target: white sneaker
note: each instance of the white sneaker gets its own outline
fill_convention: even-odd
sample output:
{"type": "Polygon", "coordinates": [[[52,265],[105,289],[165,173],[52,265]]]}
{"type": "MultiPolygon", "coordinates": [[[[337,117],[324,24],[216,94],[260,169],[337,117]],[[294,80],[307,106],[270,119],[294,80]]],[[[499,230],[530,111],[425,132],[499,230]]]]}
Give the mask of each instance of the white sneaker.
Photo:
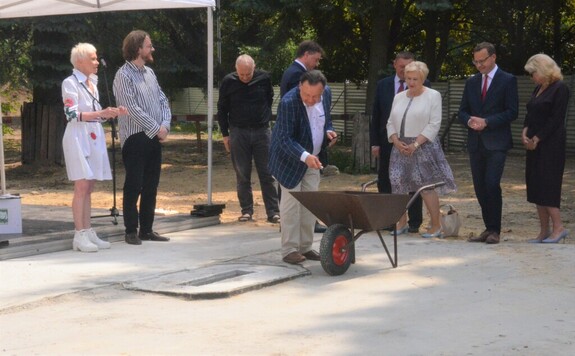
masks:
{"type": "Polygon", "coordinates": [[[98,237],[95,231],[91,228],[85,230],[89,238],[90,242],[97,246],[100,249],[109,249],[111,246],[110,242],[102,240],[98,237]]]}
{"type": "Polygon", "coordinates": [[[89,234],[84,230],[79,231],[75,231],[73,242],[73,250],[77,251],[86,252],[98,252],[98,246],[92,243],[89,238],[89,234]]]}

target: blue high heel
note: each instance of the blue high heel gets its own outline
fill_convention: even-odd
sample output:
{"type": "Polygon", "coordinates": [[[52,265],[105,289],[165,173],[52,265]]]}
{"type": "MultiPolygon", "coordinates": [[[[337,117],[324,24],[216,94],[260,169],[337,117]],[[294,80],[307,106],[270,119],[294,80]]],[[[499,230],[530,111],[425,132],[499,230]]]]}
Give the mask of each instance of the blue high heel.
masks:
{"type": "Polygon", "coordinates": [[[421,236],[424,238],[433,238],[437,237],[439,238],[443,238],[443,234],[440,228],[437,232],[433,233],[423,233],[421,236]]]}
{"type": "Polygon", "coordinates": [[[542,243],[558,243],[562,240],[566,239],[568,235],[569,232],[566,228],[559,236],[553,239],[550,238],[550,237],[543,240],[542,239],[542,243]]]}
{"type": "MultiPolygon", "coordinates": [[[[406,224],[405,226],[397,230],[397,236],[404,234],[406,234],[408,232],[409,226],[406,224]]],[[[391,231],[390,234],[392,236],[394,235],[394,231],[391,231]]]]}
{"type": "Polygon", "coordinates": [[[548,234],[544,236],[544,237],[540,239],[534,239],[526,241],[529,243],[542,243],[544,239],[547,239],[550,235],[552,233],[546,233],[548,234]]]}

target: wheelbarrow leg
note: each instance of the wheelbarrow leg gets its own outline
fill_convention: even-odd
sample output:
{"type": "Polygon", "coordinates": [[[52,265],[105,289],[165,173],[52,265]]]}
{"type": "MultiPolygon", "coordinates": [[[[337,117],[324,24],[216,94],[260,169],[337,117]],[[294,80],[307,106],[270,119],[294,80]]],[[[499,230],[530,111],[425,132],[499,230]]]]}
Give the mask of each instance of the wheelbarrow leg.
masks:
{"type": "Polygon", "coordinates": [[[393,259],[384,240],[379,230],[376,230],[376,231],[381,242],[387,254],[389,260],[392,265],[393,268],[397,268],[397,260],[398,262],[397,253],[397,235],[395,229],[394,232],[394,240],[393,238],[394,244],[394,255],[393,259]]]}

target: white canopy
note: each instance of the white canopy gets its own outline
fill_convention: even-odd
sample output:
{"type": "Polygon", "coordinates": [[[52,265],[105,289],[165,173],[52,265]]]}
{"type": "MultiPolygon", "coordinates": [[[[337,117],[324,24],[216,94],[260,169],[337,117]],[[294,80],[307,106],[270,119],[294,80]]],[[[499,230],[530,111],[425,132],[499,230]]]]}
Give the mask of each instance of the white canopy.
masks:
{"type": "MultiPolygon", "coordinates": [[[[213,24],[212,9],[215,5],[215,0],[5,0],[0,3],[0,19],[24,17],[31,17],[101,12],[138,10],[184,8],[207,8],[207,31],[208,35],[207,42],[208,48],[207,57],[208,82],[207,80],[208,102],[208,179],[207,186],[208,204],[211,204],[212,141],[213,113],[213,24]]],[[[0,174],[2,195],[6,194],[4,156],[3,137],[0,129],[0,174]]],[[[0,125],[2,117],[0,111],[0,125]]]]}

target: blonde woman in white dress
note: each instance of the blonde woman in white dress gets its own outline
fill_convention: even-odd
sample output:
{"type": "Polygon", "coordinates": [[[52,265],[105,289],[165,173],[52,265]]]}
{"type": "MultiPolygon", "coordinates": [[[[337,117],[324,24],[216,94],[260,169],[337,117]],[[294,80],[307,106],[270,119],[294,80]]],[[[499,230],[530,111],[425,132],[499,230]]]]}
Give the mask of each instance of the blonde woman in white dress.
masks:
{"type": "Polygon", "coordinates": [[[100,106],[96,75],[99,65],[96,49],[93,45],[86,43],[79,43],[72,49],[70,60],[74,68],[71,76],[65,79],[62,84],[62,95],[67,124],[63,139],[63,148],[68,179],[74,182],[74,192],[72,207],[75,229],[72,249],[84,252],[95,252],[99,249],[105,249],[110,248],[110,243],[100,239],[91,227],[91,196],[96,180],[112,180],[106,145],[105,135],[101,122],[127,113],[126,109],[109,107],[104,109],[100,106]]]}

